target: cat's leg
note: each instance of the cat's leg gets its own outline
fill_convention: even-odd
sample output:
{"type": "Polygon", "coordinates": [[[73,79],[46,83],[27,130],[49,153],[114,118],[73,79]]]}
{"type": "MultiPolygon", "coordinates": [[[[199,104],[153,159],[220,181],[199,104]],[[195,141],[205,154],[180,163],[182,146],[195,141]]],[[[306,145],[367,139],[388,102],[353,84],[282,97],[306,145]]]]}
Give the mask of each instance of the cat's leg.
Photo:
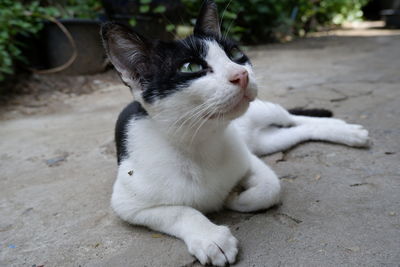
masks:
{"type": "Polygon", "coordinates": [[[231,233],[228,227],[215,225],[199,211],[193,208],[186,206],[177,206],[169,205],[144,208],[139,208],[141,205],[135,202],[128,194],[124,194],[122,188],[114,188],[118,190],[118,195],[113,192],[112,202],[112,206],[114,210],[121,218],[130,223],[145,226],[157,231],[177,237],[183,240],[186,244],[190,253],[199,260],[201,264],[205,264],[209,263],[218,266],[224,266],[235,262],[236,257],[238,250],[238,241],[231,233]]]}
{"type": "Polygon", "coordinates": [[[249,212],[266,209],[280,202],[280,194],[281,188],[279,179],[276,175],[264,162],[251,153],[251,166],[248,175],[242,180],[240,184],[245,190],[241,192],[232,192],[226,201],[226,207],[230,209],[242,212],[249,212]]]}
{"type": "Polygon", "coordinates": [[[328,118],[321,118],[319,123],[314,121],[318,118],[312,118],[314,123],[303,123],[296,126],[285,128],[276,128],[271,127],[262,131],[260,131],[258,137],[253,140],[252,151],[258,155],[264,155],[288,149],[299,143],[312,140],[319,141],[325,141],[342,144],[355,147],[367,147],[369,144],[368,131],[359,125],[349,124],[339,121],[338,123],[336,120],[331,123],[327,122],[328,118]]]}
{"type": "Polygon", "coordinates": [[[315,140],[318,141],[326,141],[358,147],[365,147],[369,146],[368,131],[359,125],[349,124],[342,120],[331,118],[319,118],[293,115],[279,105],[258,100],[251,103],[249,110],[241,117],[235,120],[234,123],[239,133],[245,141],[249,149],[254,153],[258,155],[264,155],[288,149],[302,142],[315,140]]]}
{"type": "Polygon", "coordinates": [[[294,123],[294,125],[314,124],[348,124],[343,120],[335,118],[321,117],[312,117],[306,116],[292,115],[288,114],[291,116],[291,119],[294,123]]]}

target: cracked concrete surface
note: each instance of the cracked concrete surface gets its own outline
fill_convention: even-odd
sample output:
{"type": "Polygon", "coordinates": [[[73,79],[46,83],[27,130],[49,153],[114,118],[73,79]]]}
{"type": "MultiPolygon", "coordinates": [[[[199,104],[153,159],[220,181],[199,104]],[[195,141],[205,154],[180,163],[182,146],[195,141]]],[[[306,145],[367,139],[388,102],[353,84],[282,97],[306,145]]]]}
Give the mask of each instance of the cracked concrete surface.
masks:
{"type": "MultiPolygon", "coordinates": [[[[282,44],[248,48],[260,83],[260,98],[282,104],[286,107],[321,107],[331,109],[337,117],[363,125],[369,130],[374,145],[368,150],[323,143],[305,143],[287,152],[270,156],[265,159],[279,175],[283,185],[283,202],[281,206],[263,212],[247,214],[226,211],[209,215],[214,222],[228,225],[240,242],[240,252],[236,266],[399,266],[400,258],[400,31],[366,30],[343,31],[282,44]]],[[[1,112],[0,127],[0,266],[198,266],[181,241],[143,228],[129,225],[118,219],[109,208],[109,200],[116,173],[116,163],[113,146],[113,125],[118,113],[131,98],[126,87],[115,84],[106,86],[90,94],[76,96],[56,96],[48,100],[52,110],[46,105],[31,106],[27,115],[19,105],[1,112]]]]}

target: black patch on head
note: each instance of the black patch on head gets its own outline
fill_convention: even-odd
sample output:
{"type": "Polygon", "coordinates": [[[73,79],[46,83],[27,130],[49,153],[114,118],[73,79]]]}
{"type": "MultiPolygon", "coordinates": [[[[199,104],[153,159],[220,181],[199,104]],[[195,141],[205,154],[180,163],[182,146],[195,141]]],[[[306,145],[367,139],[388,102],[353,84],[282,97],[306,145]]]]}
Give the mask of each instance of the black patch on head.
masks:
{"type": "Polygon", "coordinates": [[[128,138],[127,132],[128,130],[128,126],[129,122],[133,119],[140,119],[145,117],[148,115],[146,111],[139,102],[135,101],[125,107],[119,115],[116,125],[115,130],[115,137],[118,165],[121,161],[121,160],[128,157],[128,150],[126,146],[126,141],[128,138]]]}
{"type": "Polygon", "coordinates": [[[150,63],[151,65],[151,74],[144,78],[147,82],[142,94],[143,100],[151,104],[154,100],[164,98],[181,89],[189,86],[192,81],[205,75],[211,70],[206,61],[205,60],[208,50],[208,48],[203,39],[191,36],[183,40],[172,42],[159,42],[155,45],[150,63]],[[191,73],[183,73],[179,71],[180,67],[187,62],[194,62],[203,66],[203,70],[191,73]]]}
{"type": "Polygon", "coordinates": [[[220,38],[216,40],[220,45],[231,60],[238,64],[239,64],[243,65],[247,63],[251,64],[249,59],[245,54],[240,48],[237,43],[232,40],[225,38],[220,38]],[[242,52],[244,56],[237,60],[234,60],[233,61],[231,51],[235,48],[242,52]]]}

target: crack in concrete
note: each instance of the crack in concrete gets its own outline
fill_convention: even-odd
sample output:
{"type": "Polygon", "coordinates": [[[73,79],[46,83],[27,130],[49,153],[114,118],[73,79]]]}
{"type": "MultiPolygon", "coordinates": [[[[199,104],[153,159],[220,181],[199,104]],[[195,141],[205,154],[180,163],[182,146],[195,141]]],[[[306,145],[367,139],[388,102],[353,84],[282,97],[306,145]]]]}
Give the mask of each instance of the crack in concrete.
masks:
{"type": "Polygon", "coordinates": [[[355,187],[360,186],[369,185],[373,186],[375,184],[364,182],[363,183],[359,183],[351,184],[350,187],[355,187]]]}
{"type": "Polygon", "coordinates": [[[296,223],[294,224],[299,224],[303,222],[302,220],[295,218],[292,216],[285,213],[277,213],[273,215],[275,216],[273,217],[277,218],[282,224],[282,218],[283,220],[283,221],[287,220],[291,220],[289,221],[296,223]]]}

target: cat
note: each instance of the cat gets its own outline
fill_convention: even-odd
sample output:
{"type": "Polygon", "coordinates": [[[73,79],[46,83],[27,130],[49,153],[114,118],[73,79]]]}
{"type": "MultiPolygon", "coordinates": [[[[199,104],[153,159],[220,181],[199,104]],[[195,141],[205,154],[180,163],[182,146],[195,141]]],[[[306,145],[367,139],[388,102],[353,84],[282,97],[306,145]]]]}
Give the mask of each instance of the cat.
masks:
{"type": "Polygon", "coordinates": [[[135,100],[122,111],[117,121],[115,134],[118,160],[118,173],[113,189],[111,204],[116,214],[129,223],[140,225],[180,238],[185,242],[190,253],[196,257],[200,263],[221,266],[235,262],[238,251],[238,241],[227,227],[214,224],[203,214],[220,210],[225,207],[234,211],[249,212],[266,209],[280,202],[281,186],[278,177],[257,155],[263,155],[287,149],[301,142],[312,140],[321,140],[362,147],[368,145],[368,131],[361,126],[349,124],[341,120],[330,118],[315,118],[291,114],[279,105],[256,99],[257,86],[250,60],[235,43],[221,35],[216,3],[206,0],[203,4],[192,35],[183,40],[166,42],[149,40],[125,26],[111,22],[104,24],[101,33],[105,49],[110,60],[126,85],[131,88],[135,100]],[[232,190],[240,185],[243,191],[232,190]]]}

